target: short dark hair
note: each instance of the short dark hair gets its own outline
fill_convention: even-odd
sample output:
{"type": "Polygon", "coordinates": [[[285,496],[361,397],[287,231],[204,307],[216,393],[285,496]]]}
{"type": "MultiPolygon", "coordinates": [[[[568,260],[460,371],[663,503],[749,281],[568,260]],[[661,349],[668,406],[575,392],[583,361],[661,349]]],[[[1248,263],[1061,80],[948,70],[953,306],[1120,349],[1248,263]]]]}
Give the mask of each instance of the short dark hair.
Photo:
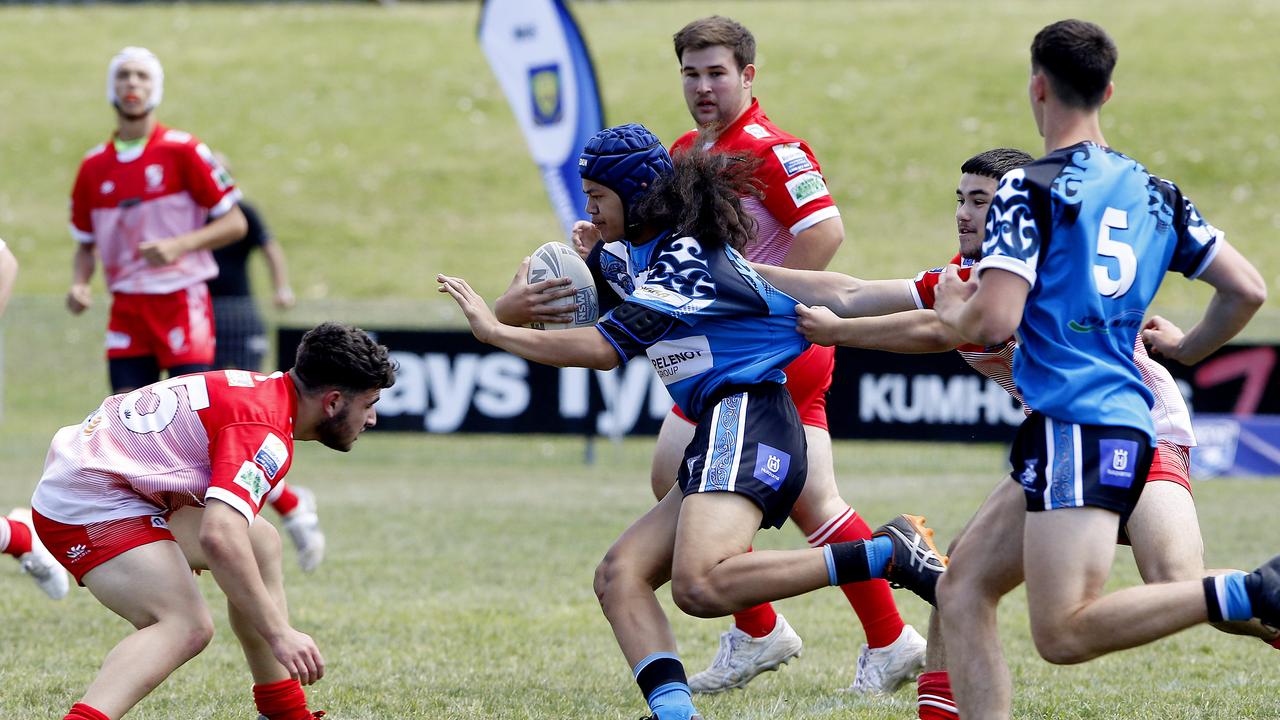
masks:
{"type": "Polygon", "coordinates": [[[1104,29],[1093,23],[1076,19],[1067,19],[1046,26],[1035,36],[1031,48],[1031,57],[1033,68],[1044,72],[1049,80],[1055,95],[1068,106],[1083,109],[1095,109],[1101,106],[1118,57],[1116,45],[1104,29]]]}
{"type": "Polygon", "coordinates": [[[364,330],[336,322],[324,322],[306,333],[298,346],[293,371],[307,393],[336,387],[344,392],[358,392],[391,387],[395,381],[395,364],[390,360],[387,347],[377,344],[364,330]]]}
{"type": "Polygon", "coordinates": [[[692,21],[673,36],[675,51],[678,61],[683,62],[683,55],[686,50],[701,50],[709,47],[724,46],[732,50],[740,72],[755,61],[756,45],[755,38],[749,30],[739,23],[729,18],[716,15],[692,21]]]}
{"type": "Polygon", "coordinates": [[[1033,156],[1021,150],[1010,148],[994,148],[975,155],[964,162],[961,167],[961,173],[978,175],[999,180],[1009,171],[1026,165],[1034,161],[1033,156]]]}

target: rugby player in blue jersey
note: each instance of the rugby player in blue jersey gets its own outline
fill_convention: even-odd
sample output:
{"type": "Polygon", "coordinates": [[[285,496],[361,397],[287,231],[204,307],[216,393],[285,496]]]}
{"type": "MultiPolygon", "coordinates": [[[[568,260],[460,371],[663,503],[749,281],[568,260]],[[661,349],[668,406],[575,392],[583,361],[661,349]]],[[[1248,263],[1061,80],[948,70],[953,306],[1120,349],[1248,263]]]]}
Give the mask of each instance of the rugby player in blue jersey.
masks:
{"type": "Polygon", "coordinates": [[[616,296],[596,327],[547,332],[501,324],[478,295],[460,278],[438,275],[441,288],[459,303],[477,339],[534,361],[555,365],[610,369],[645,352],[677,403],[698,421],[694,437],[686,450],[675,489],[623,533],[596,570],[595,588],[604,612],[656,720],[686,720],[697,717],[673,634],[654,591],[670,580],[675,604],[692,616],[713,617],[828,586],[880,577],[911,587],[929,600],[942,564],[925,528],[915,519],[901,515],[869,539],[804,550],[747,552],[758,529],[782,525],[805,483],[807,441],[794,405],[784,388],[782,368],[809,346],[796,330],[795,300],[765,282],[737,251],[753,237],[754,225],[739,199],[751,193],[751,164],[729,155],[690,152],[673,162],[658,138],[638,124],[602,130],[589,141],[579,160],[588,210],[603,239],[589,259],[601,296],[616,296]]]}
{"type": "Polygon", "coordinates": [[[1046,157],[1002,176],[989,211],[982,259],[969,282],[961,279],[952,265],[936,289],[937,316],[966,341],[988,346],[1018,333],[1013,376],[1033,414],[1022,425],[1011,452],[1011,481],[991,495],[954,548],[951,565],[937,589],[958,713],[969,720],[1009,717],[1012,685],[997,636],[996,605],[1003,595],[1025,581],[1033,639],[1041,656],[1053,663],[1079,663],[1116,650],[1137,646],[1202,622],[1258,618],[1271,625],[1280,624],[1280,557],[1254,572],[1130,588],[1104,595],[1118,529],[1132,511],[1145,484],[1154,444],[1150,396],[1133,361],[1133,338],[1166,271],[1176,271],[1214,286],[1215,294],[1199,323],[1185,334],[1159,321],[1148,322],[1142,335],[1158,354],[1187,363],[1201,359],[1239,332],[1265,300],[1266,287],[1257,271],[1210,226],[1174,184],[1149,174],[1141,164],[1107,147],[1099,122],[1100,107],[1111,95],[1116,49],[1108,34],[1092,23],[1068,19],[1043,28],[1032,43],[1029,94],[1036,123],[1045,140],[1046,157]]]}

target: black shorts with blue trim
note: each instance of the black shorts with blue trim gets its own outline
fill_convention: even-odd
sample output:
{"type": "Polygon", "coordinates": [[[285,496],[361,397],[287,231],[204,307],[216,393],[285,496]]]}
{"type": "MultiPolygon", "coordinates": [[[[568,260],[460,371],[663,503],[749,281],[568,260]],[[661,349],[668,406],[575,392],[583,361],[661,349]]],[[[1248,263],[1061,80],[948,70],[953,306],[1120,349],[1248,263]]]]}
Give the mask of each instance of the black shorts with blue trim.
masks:
{"type": "Polygon", "coordinates": [[[1144,487],[1154,454],[1147,434],[1135,428],[1118,426],[1082,425],[1055,420],[1037,412],[1028,417],[1020,427],[1011,449],[1012,479],[1023,486],[1028,512],[1086,506],[1100,507],[1120,513],[1122,526],[1136,505],[1144,487]]]}
{"type": "Polygon", "coordinates": [[[807,443],[804,431],[791,396],[781,384],[767,383],[723,388],[720,400],[707,406],[697,424],[694,436],[687,449],[676,480],[684,495],[705,492],[730,492],[742,495],[754,501],[763,511],[761,527],[781,527],[789,515],[803,488],[807,472],[807,443]]]}

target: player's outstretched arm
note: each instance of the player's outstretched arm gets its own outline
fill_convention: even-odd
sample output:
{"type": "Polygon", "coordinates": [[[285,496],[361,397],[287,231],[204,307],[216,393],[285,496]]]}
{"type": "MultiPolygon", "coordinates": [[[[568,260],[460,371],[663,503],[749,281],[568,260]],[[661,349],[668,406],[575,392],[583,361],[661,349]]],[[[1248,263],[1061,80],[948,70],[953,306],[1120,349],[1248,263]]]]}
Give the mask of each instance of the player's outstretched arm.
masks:
{"type": "Polygon", "coordinates": [[[1157,315],[1148,321],[1142,332],[1143,340],[1159,354],[1189,365],[1202,360],[1240,332],[1266,300],[1267,291],[1265,282],[1255,267],[1237,251],[1220,238],[1220,246],[1216,255],[1198,278],[1213,286],[1215,291],[1200,321],[1184,334],[1173,324],[1157,315]]]}
{"type": "Polygon", "coordinates": [[[283,609],[276,604],[262,579],[254,554],[245,517],[230,505],[216,499],[209,499],[201,521],[199,541],[215,579],[231,603],[250,620],[253,626],[271,648],[274,656],[291,675],[305,685],[319,680],[324,675],[324,661],[314,641],[308,636],[291,628],[283,609]]]}
{"type": "Polygon", "coordinates": [[[576,328],[552,332],[510,326],[499,322],[481,297],[461,278],[438,274],[436,279],[440,284],[439,291],[450,295],[463,311],[476,338],[531,361],[559,367],[582,367],[605,370],[615,368],[621,362],[618,353],[599,331],[593,328],[576,328]]]}
{"type": "Polygon", "coordinates": [[[957,333],[942,323],[933,310],[917,310],[876,317],[840,318],[825,307],[805,307],[801,305],[796,307],[798,319],[796,328],[811,342],[821,345],[837,345],[902,353],[932,353],[949,351],[961,344],[962,340],[957,333]]]}
{"type": "Polygon", "coordinates": [[[551,305],[551,301],[573,296],[575,292],[570,278],[551,278],[534,283],[527,283],[530,258],[525,257],[505,292],[494,303],[494,313],[498,320],[506,325],[519,326],[528,325],[534,322],[571,323],[576,319],[573,306],[551,305]]]}
{"type": "Polygon", "coordinates": [[[912,293],[910,281],[900,279],[892,280],[865,280],[836,272],[802,270],[751,263],[752,268],[773,286],[807,306],[825,306],[840,317],[857,317],[881,315],[917,309],[912,293]]]}

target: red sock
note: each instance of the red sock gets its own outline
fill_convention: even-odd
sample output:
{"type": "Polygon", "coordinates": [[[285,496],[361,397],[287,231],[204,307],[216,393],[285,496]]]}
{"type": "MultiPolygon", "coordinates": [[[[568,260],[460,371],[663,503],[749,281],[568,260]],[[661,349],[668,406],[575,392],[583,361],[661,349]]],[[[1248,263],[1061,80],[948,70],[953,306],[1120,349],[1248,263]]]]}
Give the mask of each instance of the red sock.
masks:
{"type": "Polygon", "coordinates": [[[313,716],[307,707],[305,695],[299,681],[295,679],[288,679],[272,683],[252,686],[255,704],[259,712],[269,720],[310,720],[313,716]]]}
{"type": "Polygon", "coordinates": [[[29,527],[21,522],[7,518],[0,518],[4,522],[8,524],[9,539],[7,545],[3,550],[4,553],[18,557],[32,550],[32,535],[29,527]]]}
{"type": "MultiPolygon", "coordinates": [[[[776,627],[777,615],[771,604],[764,603],[733,614],[734,623],[737,628],[755,639],[767,636],[776,627]]],[[[748,552],[752,551],[749,547],[748,552]]]]}
{"type": "MultiPolygon", "coordinates": [[[[900,616],[887,582],[882,579],[846,584],[840,587],[862,624],[870,649],[888,646],[898,639],[905,626],[900,616]]],[[[834,543],[869,539],[872,531],[858,514],[850,508],[829,520],[807,538],[811,546],[818,547],[834,543]]]]}
{"type": "Polygon", "coordinates": [[[294,493],[290,486],[282,482],[281,485],[281,491],[275,499],[270,501],[271,506],[278,514],[282,516],[286,515],[296,508],[299,502],[298,494],[294,493]]]}
{"type": "Polygon", "coordinates": [[[69,712],[62,720],[111,720],[108,716],[86,704],[80,703],[76,703],[71,708],[69,712]]]}
{"type": "Polygon", "coordinates": [[[918,679],[918,695],[917,706],[919,720],[959,720],[959,714],[951,690],[948,673],[944,671],[923,672],[918,679]]]}

